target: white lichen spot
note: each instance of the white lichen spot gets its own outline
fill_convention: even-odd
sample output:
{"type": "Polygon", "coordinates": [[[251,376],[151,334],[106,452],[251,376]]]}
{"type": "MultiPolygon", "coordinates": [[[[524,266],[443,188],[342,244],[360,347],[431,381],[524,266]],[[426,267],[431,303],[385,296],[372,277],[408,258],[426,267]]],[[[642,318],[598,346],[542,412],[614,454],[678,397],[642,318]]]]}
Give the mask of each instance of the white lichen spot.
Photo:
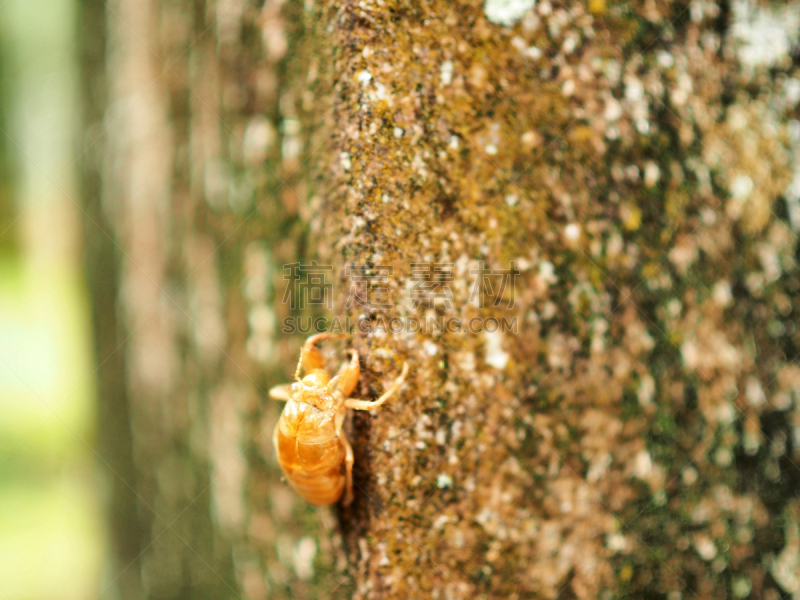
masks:
{"type": "Polygon", "coordinates": [[[727,425],[733,422],[737,415],[737,410],[731,402],[721,402],[718,406],[716,411],[717,419],[719,420],[720,424],[727,425]]]}
{"type": "Polygon", "coordinates": [[[447,60],[442,63],[440,75],[441,83],[445,86],[449,85],[452,81],[453,70],[454,66],[452,60],[447,60]]]}
{"type": "Polygon", "coordinates": [[[663,50],[657,53],[657,61],[660,66],[665,69],[671,68],[675,64],[675,60],[673,56],[668,52],[663,50]]]}
{"type": "Polygon", "coordinates": [[[788,6],[781,9],[773,9],[767,6],[760,6],[748,0],[737,0],[732,4],[733,16],[732,35],[738,43],[738,56],[742,63],[749,68],[774,66],[788,57],[800,26],[800,9],[796,6],[788,6]]]}
{"type": "Polygon", "coordinates": [[[693,235],[679,237],[675,244],[668,254],[668,257],[670,261],[681,275],[685,275],[698,257],[698,253],[697,240],[693,235]]]}
{"type": "Polygon", "coordinates": [[[541,319],[546,321],[551,319],[558,313],[558,309],[554,303],[547,301],[543,306],[541,312],[541,319]]]}
{"type": "Polygon", "coordinates": [[[262,162],[266,159],[268,151],[274,142],[276,137],[276,133],[275,129],[269,121],[262,116],[255,116],[248,124],[243,137],[243,145],[246,150],[244,155],[244,159],[249,162],[254,161],[262,162]]]}
{"type": "Polygon", "coordinates": [[[495,520],[496,515],[490,508],[486,507],[481,510],[475,517],[475,521],[483,527],[485,528],[491,521],[495,520]]]}
{"type": "Polygon", "coordinates": [[[634,465],[634,475],[638,478],[644,480],[649,477],[653,469],[652,459],[649,452],[642,450],[636,455],[634,465]]]}
{"type": "Polygon", "coordinates": [[[800,80],[794,77],[790,77],[785,82],[783,90],[784,97],[787,108],[794,108],[800,101],[800,80]]]}
{"type": "Polygon", "coordinates": [[[623,551],[627,548],[627,542],[626,537],[618,533],[614,533],[609,535],[606,542],[608,549],[615,553],[623,551]]]}
{"type": "Polygon", "coordinates": [[[422,154],[420,152],[416,152],[412,160],[412,167],[422,178],[426,178],[428,175],[427,164],[424,159],[422,154]]]}
{"type": "Polygon", "coordinates": [[[451,476],[443,473],[440,473],[437,477],[436,483],[438,488],[441,489],[449,488],[453,485],[453,480],[451,476]]]}
{"type": "Polygon", "coordinates": [[[752,585],[749,579],[745,577],[738,577],[733,581],[732,586],[732,591],[735,597],[740,598],[746,598],[749,596],[752,589],[752,585]]]}
{"type": "Polygon", "coordinates": [[[729,190],[731,195],[735,198],[741,200],[746,200],[752,192],[754,185],[752,180],[749,176],[740,174],[735,177],[732,181],[729,190]]]}
{"type": "Polygon", "coordinates": [[[317,552],[317,548],[316,543],[312,537],[304,536],[298,543],[293,553],[294,569],[299,579],[304,580],[308,580],[312,578],[314,574],[313,562],[317,552]]]}
{"type": "Polygon", "coordinates": [[[372,76],[369,70],[365,69],[359,73],[356,79],[364,86],[368,85],[371,80],[372,80],[372,76]]]}
{"type": "Polygon", "coordinates": [[[712,226],[716,221],[717,216],[715,211],[708,207],[704,207],[700,212],[701,219],[703,224],[708,227],[712,226]]]}
{"type": "Polygon", "coordinates": [[[352,166],[350,156],[348,152],[340,152],[340,163],[343,169],[348,172],[352,166]]]}
{"type": "Polygon", "coordinates": [[[703,560],[710,561],[716,557],[717,553],[717,548],[709,537],[705,534],[701,533],[694,539],[694,546],[698,554],[703,560]]]}
{"type": "Polygon", "coordinates": [[[747,380],[745,386],[745,397],[750,405],[758,407],[763,406],[766,402],[766,397],[760,382],[757,378],[750,376],[747,380]]]}
{"type": "Polygon", "coordinates": [[[622,107],[618,100],[610,96],[606,101],[604,112],[604,117],[607,121],[612,122],[619,120],[622,115],[622,107]]]}
{"type": "Polygon", "coordinates": [[[570,223],[565,227],[564,231],[564,235],[567,241],[572,243],[577,242],[580,237],[581,231],[580,226],[576,223],[570,223]]]}
{"type": "Polygon", "coordinates": [[[415,430],[417,437],[424,439],[429,439],[434,436],[432,434],[428,429],[431,424],[431,420],[429,416],[423,413],[417,421],[416,423],[415,430]]]}
{"type": "Polygon", "coordinates": [[[446,515],[441,515],[435,519],[432,524],[432,529],[437,530],[442,529],[449,521],[449,517],[446,515]]]}
{"type": "Polygon", "coordinates": [[[484,7],[484,11],[488,20],[498,25],[507,26],[511,26],[521,19],[525,14],[535,6],[537,0],[485,0],[484,7]]]}
{"type": "Polygon", "coordinates": [[[697,480],[699,475],[697,470],[693,466],[688,466],[682,473],[681,475],[684,485],[689,486],[693,485],[697,480]]]}
{"type": "Polygon", "coordinates": [[[537,14],[533,11],[526,13],[522,21],[523,30],[529,33],[533,33],[538,29],[541,24],[541,20],[537,14]]]}
{"type": "Polygon", "coordinates": [[[383,567],[387,566],[391,564],[387,554],[386,553],[386,544],[387,543],[383,542],[379,544],[378,543],[378,547],[380,558],[378,562],[378,566],[382,566],[383,567]]]}
{"type": "Polygon", "coordinates": [[[484,149],[486,153],[492,156],[496,155],[498,152],[498,147],[494,144],[487,144],[484,149]]]}
{"type": "Polygon", "coordinates": [[[794,175],[786,190],[785,195],[786,205],[791,229],[796,232],[800,232],[800,121],[793,119],[789,120],[788,127],[792,150],[795,157],[794,164],[794,175]]]}
{"type": "Polygon", "coordinates": [[[533,60],[539,60],[543,54],[542,50],[534,46],[530,46],[524,51],[524,55],[533,60]]]}
{"type": "Polygon", "coordinates": [[[595,483],[601,480],[606,473],[613,460],[611,454],[608,452],[602,452],[599,456],[593,458],[587,473],[587,480],[591,483],[595,483]]]}
{"type": "Polygon", "coordinates": [[[542,141],[541,136],[537,132],[530,130],[532,131],[525,131],[520,138],[521,143],[525,146],[526,149],[531,150],[539,145],[542,141]]]}
{"type": "Polygon", "coordinates": [[[779,279],[782,272],[781,262],[775,247],[770,244],[758,244],[758,255],[766,281],[769,283],[779,279]]]}
{"type": "Polygon", "coordinates": [[[727,467],[731,465],[733,459],[733,455],[730,449],[726,448],[720,448],[715,451],[714,456],[714,462],[718,465],[722,467],[727,467]]]}
{"type": "Polygon", "coordinates": [[[558,279],[555,273],[555,268],[553,263],[549,261],[543,261],[540,265],[539,272],[539,277],[546,283],[550,285],[557,283],[558,279]]]}
{"type": "Polygon", "coordinates": [[[473,352],[466,351],[456,355],[455,363],[457,364],[459,368],[465,371],[470,372],[475,370],[476,364],[475,356],[473,352]]]}
{"type": "MultiPolygon", "coordinates": [[[[774,560],[771,571],[774,578],[786,592],[794,594],[795,599],[800,595],[800,529],[795,519],[786,519],[786,543],[780,554],[774,560]]],[[[799,508],[797,501],[794,501],[794,511],[796,515],[799,508]]]]}
{"type": "Polygon", "coordinates": [[[523,54],[527,47],[526,41],[522,37],[518,36],[513,36],[510,42],[511,46],[523,54]]]}
{"type": "Polygon", "coordinates": [[[746,429],[742,437],[742,446],[748,456],[755,456],[758,452],[761,445],[761,438],[760,431],[754,431],[746,429]]]}
{"type": "Polygon", "coordinates": [[[733,300],[732,291],[730,282],[724,280],[720,280],[715,283],[712,294],[712,298],[717,305],[722,308],[725,308],[731,305],[733,300]]]}
{"type": "Polygon", "coordinates": [[[484,333],[485,341],[485,362],[489,365],[498,369],[504,369],[508,363],[510,357],[508,353],[503,350],[503,336],[497,331],[491,332],[487,331],[484,333]]]}
{"type": "Polygon", "coordinates": [[[644,87],[642,83],[638,78],[632,76],[626,78],[625,96],[628,101],[633,102],[637,102],[642,100],[644,96],[644,87]]]}
{"type": "Polygon", "coordinates": [[[446,443],[447,431],[441,428],[436,431],[435,438],[436,444],[443,447],[446,443]]]}
{"type": "Polygon", "coordinates": [[[281,153],[284,160],[292,160],[296,158],[302,149],[302,139],[299,135],[301,131],[301,124],[299,120],[295,119],[286,119],[280,124],[284,134],[281,147],[281,153]]]}
{"type": "Polygon", "coordinates": [[[660,169],[656,163],[652,161],[648,161],[645,165],[644,172],[644,182],[647,187],[654,187],[658,182],[660,178],[660,169]]]}
{"type": "Polygon", "coordinates": [[[396,139],[397,139],[401,138],[404,134],[404,129],[400,127],[396,126],[395,128],[394,126],[393,134],[396,139]]]}
{"type": "Polygon", "coordinates": [[[645,374],[641,379],[637,394],[640,405],[644,406],[648,406],[652,404],[654,399],[656,389],[655,388],[655,379],[649,374],[645,374]]]}
{"type": "Polygon", "coordinates": [[[450,148],[454,150],[458,150],[460,145],[459,141],[459,137],[453,134],[450,138],[449,144],[450,148]]]}
{"type": "Polygon", "coordinates": [[[541,16],[546,16],[551,15],[553,11],[552,6],[549,0],[543,0],[539,6],[538,11],[541,16]]]}

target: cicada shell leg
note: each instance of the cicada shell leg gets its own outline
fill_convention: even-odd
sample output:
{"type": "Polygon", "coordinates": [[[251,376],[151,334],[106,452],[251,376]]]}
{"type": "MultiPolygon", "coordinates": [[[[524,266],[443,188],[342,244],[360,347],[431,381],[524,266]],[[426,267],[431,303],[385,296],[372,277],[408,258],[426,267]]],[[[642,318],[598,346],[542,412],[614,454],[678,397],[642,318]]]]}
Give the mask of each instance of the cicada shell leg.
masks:
{"type": "Polygon", "coordinates": [[[344,405],[348,408],[351,408],[357,410],[371,410],[381,405],[394,394],[395,394],[404,381],[408,371],[407,363],[404,364],[401,374],[384,393],[381,397],[373,401],[355,399],[349,398],[345,399],[344,405]]]}
{"type": "Polygon", "coordinates": [[[345,453],[345,474],[346,480],[345,489],[345,493],[343,501],[344,506],[351,504],[354,498],[353,489],[353,479],[352,472],[354,460],[354,455],[352,447],[349,442],[343,429],[343,424],[347,409],[341,408],[337,413],[335,420],[335,428],[341,444],[345,453]]]}
{"type": "Polygon", "coordinates": [[[291,396],[291,384],[284,384],[273,387],[269,391],[269,395],[273,400],[284,401],[288,401],[291,396]]]}
{"type": "Polygon", "coordinates": [[[303,346],[294,379],[299,380],[301,369],[307,373],[320,369],[324,369],[324,363],[321,355],[315,344],[321,341],[327,339],[339,338],[346,337],[346,334],[334,334],[323,332],[314,335],[308,338],[303,346]]]}
{"type": "Polygon", "coordinates": [[[357,385],[360,374],[359,356],[356,350],[349,350],[350,360],[342,366],[339,374],[341,377],[339,385],[339,389],[345,398],[352,394],[357,385]]]}
{"type": "Polygon", "coordinates": [[[343,502],[344,507],[350,505],[354,499],[353,488],[353,479],[352,472],[354,460],[354,455],[352,447],[346,437],[344,431],[340,431],[339,438],[345,451],[345,458],[346,480],[345,494],[343,502]]]}

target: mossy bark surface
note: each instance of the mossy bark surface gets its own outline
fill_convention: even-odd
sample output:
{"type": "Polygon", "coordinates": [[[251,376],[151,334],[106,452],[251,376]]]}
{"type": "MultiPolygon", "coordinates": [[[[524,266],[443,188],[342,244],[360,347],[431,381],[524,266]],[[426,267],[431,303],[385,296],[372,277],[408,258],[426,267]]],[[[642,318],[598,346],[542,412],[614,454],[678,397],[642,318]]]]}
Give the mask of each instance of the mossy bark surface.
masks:
{"type": "MultiPolygon", "coordinates": [[[[355,336],[370,377],[362,393],[377,394],[406,359],[413,369],[401,398],[372,416],[353,418],[362,494],[354,510],[339,512],[354,570],[357,597],[674,597],[775,596],[797,590],[783,563],[798,566],[792,543],[800,478],[797,429],[798,331],[794,322],[798,304],[797,238],[782,198],[791,178],[790,137],[785,122],[794,109],[779,100],[787,79],[741,61],[730,6],[660,2],[540,3],[508,27],[488,20],[489,3],[395,3],[368,5],[352,3],[331,7],[334,95],[327,179],[331,184],[319,229],[329,229],[335,266],[393,265],[391,311],[352,306],[348,316],[373,325],[355,336]],[[515,333],[391,332],[379,323],[386,318],[517,319],[515,333]],[[446,269],[453,301],[413,306],[420,279],[412,263],[434,263],[446,269]],[[520,271],[512,297],[480,305],[474,294],[481,267],[507,271],[513,265],[520,271]]],[[[792,75],[792,63],[785,59],[773,68],[792,75]]]]}

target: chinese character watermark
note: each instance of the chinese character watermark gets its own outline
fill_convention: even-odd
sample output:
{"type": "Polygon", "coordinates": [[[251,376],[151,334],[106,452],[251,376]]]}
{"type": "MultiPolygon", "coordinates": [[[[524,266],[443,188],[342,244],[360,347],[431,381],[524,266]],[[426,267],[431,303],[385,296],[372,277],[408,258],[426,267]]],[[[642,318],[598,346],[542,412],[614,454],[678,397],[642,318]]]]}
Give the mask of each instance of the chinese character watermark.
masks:
{"type": "Polygon", "coordinates": [[[283,299],[283,303],[288,304],[292,310],[302,310],[308,305],[324,305],[327,310],[332,310],[332,283],[326,281],[325,273],[333,271],[332,265],[319,265],[315,260],[306,266],[300,263],[284,264],[284,270],[289,272],[283,277],[288,283],[283,299]]]}
{"type": "Polygon", "coordinates": [[[477,275],[473,285],[469,300],[471,304],[477,302],[478,309],[484,308],[486,297],[492,299],[492,307],[499,307],[502,301],[506,299],[506,309],[514,308],[514,301],[515,280],[521,271],[515,268],[514,260],[510,262],[510,269],[488,269],[483,261],[479,261],[479,269],[471,269],[471,274],[477,275]],[[499,276],[500,282],[496,281],[499,276]]]}
{"type": "Polygon", "coordinates": [[[348,299],[345,304],[345,308],[350,309],[353,304],[370,309],[390,309],[394,306],[389,300],[389,288],[380,284],[388,284],[389,280],[393,273],[393,266],[380,266],[359,265],[355,266],[346,266],[345,271],[345,276],[350,278],[352,282],[348,299]],[[359,293],[363,288],[363,294],[359,293]]]}
{"type": "Polygon", "coordinates": [[[413,308],[419,308],[423,303],[429,308],[434,308],[439,300],[447,310],[452,308],[453,295],[447,284],[455,281],[451,271],[454,266],[454,263],[440,263],[428,262],[426,263],[411,263],[411,273],[410,280],[415,282],[410,294],[413,308]]]}
{"type": "MultiPolygon", "coordinates": [[[[327,275],[333,272],[333,265],[319,265],[315,260],[308,264],[294,263],[284,265],[284,280],[288,281],[282,302],[289,305],[292,310],[302,310],[311,305],[323,306],[328,310],[333,310],[333,283],[327,280],[327,275]]],[[[345,310],[357,307],[379,311],[391,310],[394,306],[391,296],[391,279],[394,274],[394,267],[386,265],[346,265],[344,274],[350,281],[349,293],[344,305],[345,310]]],[[[411,308],[436,308],[453,309],[455,299],[451,285],[455,282],[454,263],[440,263],[430,261],[409,264],[411,272],[408,280],[413,283],[410,291],[411,308]]],[[[521,272],[512,260],[508,269],[489,268],[484,261],[479,261],[476,268],[469,270],[473,277],[468,302],[479,309],[487,307],[512,309],[515,305],[514,297],[516,278],[521,272]]]]}

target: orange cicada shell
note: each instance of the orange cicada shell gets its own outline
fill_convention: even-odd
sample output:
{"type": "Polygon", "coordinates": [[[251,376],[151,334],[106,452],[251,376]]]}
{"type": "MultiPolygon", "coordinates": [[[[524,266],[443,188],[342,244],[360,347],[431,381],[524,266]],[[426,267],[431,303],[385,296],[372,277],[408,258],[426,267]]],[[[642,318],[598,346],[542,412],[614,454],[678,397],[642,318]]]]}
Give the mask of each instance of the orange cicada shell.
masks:
{"type": "Polygon", "coordinates": [[[353,450],[342,429],[347,409],[371,410],[381,405],[395,393],[404,381],[408,368],[405,362],[401,373],[384,394],[374,401],[355,399],[349,397],[356,387],[360,372],[358,353],[349,349],[350,359],[331,380],[328,376],[316,344],[323,339],[344,337],[343,334],[320,333],[308,338],[303,347],[295,374],[295,383],[275,386],[269,393],[272,399],[287,401],[274,431],[273,440],[279,464],[290,484],[309,503],[317,505],[329,505],[337,502],[344,492],[344,505],[353,501],[352,467],[353,463],[353,450]],[[306,374],[301,380],[300,375],[303,370],[306,374]]]}

